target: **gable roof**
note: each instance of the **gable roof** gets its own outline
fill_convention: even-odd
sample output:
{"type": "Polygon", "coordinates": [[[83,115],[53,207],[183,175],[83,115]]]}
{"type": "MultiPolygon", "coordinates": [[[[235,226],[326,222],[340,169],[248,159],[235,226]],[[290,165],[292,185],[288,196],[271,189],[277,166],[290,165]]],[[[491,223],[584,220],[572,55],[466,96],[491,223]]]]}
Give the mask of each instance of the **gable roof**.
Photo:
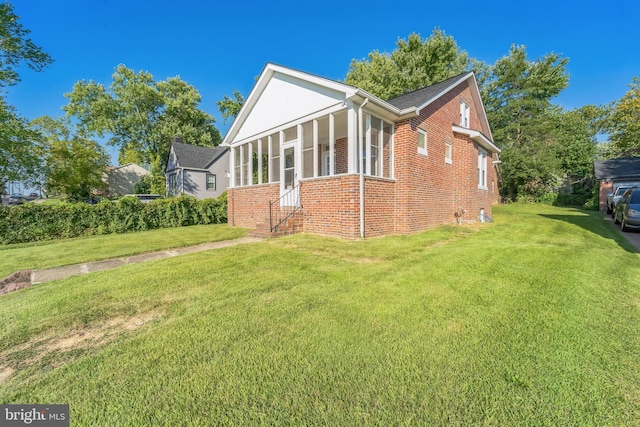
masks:
{"type": "Polygon", "coordinates": [[[595,174],[597,179],[619,179],[624,178],[635,179],[640,178],[640,157],[629,157],[625,158],[622,158],[606,160],[598,160],[594,161],[595,174]]]}
{"type": "Polygon", "coordinates": [[[493,139],[475,77],[474,72],[468,72],[455,76],[444,81],[400,96],[387,101],[381,99],[361,89],[347,84],[275,64],[267,63],[238,114],[224,138],[222,145],[226,146],[247,139],[247,136],[238,136],[239,132],[261,96],[275,75],[290,77],[300,82],[307,83],[316,87],[330,90],[338,94],[343,102],[351,100],[360,105],[368,99],[370,104],[379,111],[384,111],[392,120],[397,121],[417,116],[422,109],[464,81],[468,81],[471,90],[478,102],[478,110],[483,132],[489,139],[493,139]]]}
{"type": "Polygon", "coordinates": [[[177,163],[181,168],[200,169],[206,169],[227,151],[227,148],[218,146],[214,148],[202,147],[183,143],[181,137],[176,137],[172,140],[171,147],[177,159],[177,163]]]}

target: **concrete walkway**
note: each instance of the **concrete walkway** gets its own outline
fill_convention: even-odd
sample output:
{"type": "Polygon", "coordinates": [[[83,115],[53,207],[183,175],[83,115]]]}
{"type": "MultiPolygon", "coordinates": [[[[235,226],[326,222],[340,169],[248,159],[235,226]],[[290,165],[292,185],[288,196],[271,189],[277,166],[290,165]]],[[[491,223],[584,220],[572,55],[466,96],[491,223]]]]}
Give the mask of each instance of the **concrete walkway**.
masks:
{"type": "Polygon", "coordinates": [[[143,262],[161,259],[187,254],[233,246],[237,245],[262,241],[264,239],[253,237],[244,237],[239,239],[208,243],[156,252],[146,253],[132,256],[65,266],[42,270],[33,270],[31,274],[31,284],[37,284],[65,278],[71,276],[78,275],[107,270],[130,264],[135,264],[143,262]]]}

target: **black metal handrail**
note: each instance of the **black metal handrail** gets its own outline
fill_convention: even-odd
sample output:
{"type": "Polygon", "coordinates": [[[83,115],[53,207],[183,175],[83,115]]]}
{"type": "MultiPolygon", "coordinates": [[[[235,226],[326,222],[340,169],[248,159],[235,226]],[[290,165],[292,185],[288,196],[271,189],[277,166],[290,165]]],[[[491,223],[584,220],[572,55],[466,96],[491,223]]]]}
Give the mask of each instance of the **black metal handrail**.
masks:
{"type": "Polygon", "coordinates": [[[280,226],[284,223],[298,211],[301,209],[300,198],[300,183],[291,189],[276,200],[269,202],[270,210],[270,228],[271,232],[276,232],[280,226]]]}

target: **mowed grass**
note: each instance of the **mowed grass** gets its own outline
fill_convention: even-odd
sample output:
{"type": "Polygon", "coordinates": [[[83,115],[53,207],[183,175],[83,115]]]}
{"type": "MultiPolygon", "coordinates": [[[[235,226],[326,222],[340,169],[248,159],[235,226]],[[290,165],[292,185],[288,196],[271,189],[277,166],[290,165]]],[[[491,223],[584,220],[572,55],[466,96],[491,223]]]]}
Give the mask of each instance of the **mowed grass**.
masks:
{"type": "Polygon", "coordinates": [[[232,239],[246,236],[248,230],[235,227],[230,227],[225,224],[217,225],[200,225],[185,227],[169,228],[133,233],[101,235],[62,240],[56,240],[23,244],[8,245],[0,246],[0,279],[16,271],[26,269],[43,269],[79,263],[134,255],[142,253],[232,239]]]}
{"type": "Polygon", "coordinates": [[[35,286],[0,298],[0,403],[70,403],[72,426],[353,425],[640,426],[640,256],[599,213],[549,207],[512,205],[494,209],[496,223],[480,227],[443,227],[420,234],[349,242],[306,234],[151,262],[35,286]]]}

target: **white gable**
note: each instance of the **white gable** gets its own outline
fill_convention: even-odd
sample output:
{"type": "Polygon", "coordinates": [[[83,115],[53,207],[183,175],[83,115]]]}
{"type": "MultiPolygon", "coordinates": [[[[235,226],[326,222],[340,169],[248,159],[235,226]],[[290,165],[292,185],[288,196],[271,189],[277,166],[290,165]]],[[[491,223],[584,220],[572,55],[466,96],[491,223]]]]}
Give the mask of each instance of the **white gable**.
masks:
{"type": "Polygon", "coordinates": [[[257,93],[250,110],[246,112],[246,118],[241,124],[231,143],[251,137],[257,134],[280,126],[337,104],[347,99],[347,94],[336,87],[330,87],[322,82],[317,82],[312,79],[303,79],[296,76],[275,71],[262,91],[257,93]]]}

